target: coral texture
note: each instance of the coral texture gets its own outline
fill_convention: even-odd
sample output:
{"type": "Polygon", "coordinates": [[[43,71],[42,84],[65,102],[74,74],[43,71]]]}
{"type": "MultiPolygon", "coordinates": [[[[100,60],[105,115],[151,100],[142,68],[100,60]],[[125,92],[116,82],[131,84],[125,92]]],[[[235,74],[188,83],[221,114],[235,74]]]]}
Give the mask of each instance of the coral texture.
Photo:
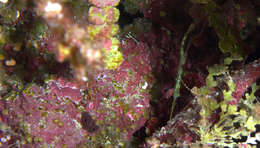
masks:
{"type": "Polygon", "coordinates": [[[181,147],[246,147],[253,144],[259,147],[260,115],[260,58],[259,47],[260,5],[259,1],[234,0],[76,0],[0,0],[0,147],[18,147],[93,148],[132,147],[136,148],[181,147]]]}

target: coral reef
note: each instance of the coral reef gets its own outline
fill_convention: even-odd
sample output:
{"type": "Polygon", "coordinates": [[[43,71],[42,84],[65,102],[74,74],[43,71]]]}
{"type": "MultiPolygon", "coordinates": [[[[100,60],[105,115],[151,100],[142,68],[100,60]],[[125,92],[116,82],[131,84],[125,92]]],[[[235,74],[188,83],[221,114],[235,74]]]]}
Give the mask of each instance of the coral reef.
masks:
{"type": "Polygon", "coordinates": [[[258,11],[260,7],[260,3],[256,1],[236,0],[79,0],[0,0],[0,147],[29,147],[86,148],[135,147],[139,148],[180,147],[246,147],[252,145],[259,146],[260,116],[259,110],[260,86],[260,63],[259,42],[260,15],[258,11]]]}

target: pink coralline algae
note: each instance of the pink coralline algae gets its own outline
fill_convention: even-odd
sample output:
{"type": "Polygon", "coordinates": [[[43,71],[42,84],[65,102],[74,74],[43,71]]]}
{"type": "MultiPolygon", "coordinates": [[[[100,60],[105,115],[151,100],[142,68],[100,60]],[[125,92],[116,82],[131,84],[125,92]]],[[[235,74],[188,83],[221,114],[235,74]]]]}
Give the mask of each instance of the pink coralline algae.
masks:
{"type": "Polygon", "coordinates": [[[89,11],[89,21],[94,24],[99,25],[105,24],[106,23],[110,24],[111,23],[115,23],[117,22],[119,17],[119,12],[120,14],[119,10],[113,7],[108,6],[103,9],[96,7],[91,7],[89,11]]]}
{"type": "Polygon", "coordinates": [[[199,114],[200,108],[197,104],[196,101],[191,101],[193,102],[190,102],[185,110],[177,115],[176,117],[169,121],[168,121],[167,125],[162,127],[160,130],[156,131],[151,138],[147,140],[147,147],[155,147],[156,141],[161,141],[158,143],[166,143],[170,145],[174,145],[182,147],[188,145],[195,142],[195,141],[199,140],[199,136],[197,132],[196,131],[197,122],[200,118],[199,114]]]}
{"type": "Polygon", "coordinates": [[[38,86],[34,84],[25,88],[23,91],[16,95],[14,93],[5,100],[1,100],[1,111],[5,110],[7,114],[1,114],[1,118],[3,123],[8,125],[12,130],[10,130],[9,134],[11,137],[10,141],[6,144],[10,145],[14,145],[24,147],[37,147],[48,146],[63,147],[61,146],[73,147],[80,144],[82,142],[84,142],[87,131],[81,128],[80,124],[81,118],[81,113],[76,104],[82,97],[80,90],[76,85],[62,78],[58,79],[52,79],[46,82],[45,86],[38,86]]]}
{"type": "Polygon", "coordinates": [[[7,145],[15,144],[14,141],[19,141],[18,146],[49,146],[62,147],[62,146],[73,147],[83,144],[90,146],[106,145],[113,144],[117,145],[126,141],[130,140],[131,136],[139,129],[144,126],[149,114],[149,104],[150,96],[149,91],[152,86],[153,80],[151,73],[150,59],[151,57],[147,45],[141,42],[137,44],[133,41],[129,40],[126,44],[121,47],[124,49],[124,61],[116,71],[104,71],[96,76],[96,80],[88,84],[84,87],[61,77],[52,77],[45,81],[45,85],[40,85],[33,83],[18,91],[20,93],[10,92],[11,95],[6,97],[5,100],[1,100],[1,110],[6,112],[1,115],[2,122],[10,128],[11,141],[10,139],[7,145]],[[106,138],[107,135],[111,135],[109,139],[106,138]]]}
{"type": "Polygon", "coordinates": [[[90,0],[89,2],[98,7],[105,8],[103,7],[110,6],[117,6],[119,4],[120,0],[90,0]]]}
{"type": "Polygon", "coordinates": [[[249,134],[254,130],[259,131],[260,124],[259,85],[260,69],[259,50],[259,27],[260,21],[257,11],[260,7],[259,2],[249,1],[221,0],[121,0],[45,0],[35,1],[31,0],[0,1],[0,147],[8,148],[13,147],[36,148],[54,147],[61,148],[97,148],[126,147],[147,148],[170,147],[189,147],[213,144],[217,147],[228,146],[243,146],[249,142],[256,144],[250,137],[259,133],[249,134]],[[247,137],[245,142],[243,137],[247,137]]]}
{"type": "Polygon", "coordinates": [[[111,143],[116,143],[116,141],[124,141],[130,138],[133,133],[141,128],[145,123],[148,117],[149,112],[149,102],[150,96],[149,91],[152,85],[153,78],[150,74],[151,70],[150,61],[149,63],[150,58],[147,46],[141,42],[137,44],[133,41],[129,40],[123,47],[124,51],[124,59],[123,63],[119,66],[117,70],[113,71],[105,71],[98,76],[95,82],[91,83],[88,87],[88,91],[89,95],[87,99],[86,111],[90,113],[97,122],[97,124],[100,128],[101,131],[95,136],[103,136],[100,134],[104,134],[104,130],[112,133],[105,133],[111,136],[111,143]],[[113,130],[106,130],[104,129],[115,129],[113,130]]]}
{"type": "Polygon", "coordinates": [[[232,77],[236,85],[236,89],[234,93],[232,94],[235,99],[235,100],[232,101],[232,104],[237,104],[242,96],[249,86],[251,86],[253,82],[255,82],[260,75],[260,60],[257,60],[252,63],[247,65],[242,69],[239,71],[232,77]]]}

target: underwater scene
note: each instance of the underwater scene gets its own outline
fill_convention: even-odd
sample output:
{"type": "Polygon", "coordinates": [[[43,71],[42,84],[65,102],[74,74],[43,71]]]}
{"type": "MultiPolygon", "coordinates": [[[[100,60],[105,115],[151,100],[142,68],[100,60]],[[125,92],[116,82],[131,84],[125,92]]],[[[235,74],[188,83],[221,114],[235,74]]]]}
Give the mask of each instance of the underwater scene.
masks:
{"type": "Polygon", "coordinates": [[[260,147],[260,0],[255,0],[0,0],[0,148],[200,148],[243,148],[260,147]]]}

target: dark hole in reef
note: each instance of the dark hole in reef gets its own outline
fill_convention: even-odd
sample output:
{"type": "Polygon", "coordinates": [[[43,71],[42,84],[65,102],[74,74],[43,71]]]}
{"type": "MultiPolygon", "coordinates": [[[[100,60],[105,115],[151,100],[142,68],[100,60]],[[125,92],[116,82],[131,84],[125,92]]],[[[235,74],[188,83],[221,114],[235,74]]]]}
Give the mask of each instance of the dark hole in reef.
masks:
{"type": "Polygon", "coordinates": [[[256,147],[260,147],[260,142],[258,140],[256,141],[257,143],[256,147]]]}
{"type": "Polygon", "coordinates": [[[88,112],[85,111],[81,113],[81,124],[83,129],[88,131],[88,132],[92,133],[98,130],[99,127],[97,126],[94,119],[92,119],[92,118],[88,112]]]}
{"type": "Polygon", "coordinates": [[[259,59],[260,57],[260,44],[258,48],[259,49],[256,49],[253,53],[249,54],[249,56],[247,58],[245,63],[247,64],[253,62],[255,60],[259,59]]]}
{"type": "Polygon", "coordinates": [[[256,80],[256,84],[259,85],[260,85],[260,77],[256,80]]]}
{"type": "Polygon", "coordinates": [[[247,140],[247,136],[241,136],[241,138],[239,139],[232,139],[234,142],[239,143],[246,142],[247,140]]]}
{"type": "MultiPolygon", "coordinates": [[[[253,62],[255,60],[259,59],[260,57],[260,42],[254,42],[251,44],[256,44],[255,49],[255,51],[253,53],[249,54],[249,55],[246,60],[245,63],[247,64],[253,62]]],[[[257,26],[256,30],[256,34],[259,34],[260,30],[260,26],[257,26]]],[[[250,40],[248,41],[249,43],[250,41],[251,40],[255,40],[254,37],[250,37],[246,40],[250,40]]],[[[259,40],[259,37],[258,38],[259,40]]]]}
{"type": "Polygon", "coordinates": [[[145,140],[146,135],[147,136],[145,132],[145,127],[141,127],[140,129],[133,134],[133,136],[138,137],[144,140],[145,140]]]}
{"type": "Polygon", "coordinates": [[[144,143],[146,137],[148,137],[145,131],[147,129],[145,127],[141,127],[140,129],[133,134],[133,139],[130,144],[131,146],[129,147],[139,147],[137,146],[141,144],[144,143]]]}
{"type": "Polygon", "coordinates": [[[131,24],[133,23],[134,19],[138,18],[142,18],[145,16],[140,12],[139,12],[133,15],[126,12],[124,7],[122,3],[120,3],[118,7],[118,8],[120,11],[120,16],[118,22],[118,23],[120,27],[120,28],[124,28],[126,25],[131,24]]]}
{"type": "Polygon", "coordinates": [[[260,124],[256,124],[258,125],[255,125],[256,129],[256,133],[260,132],[260,124]]]}
{"type": "Polygon", "coordinates": [[[254,132],[250,133],[251,138],[252,137],[255,137],[256,133],[254,132]]]}
{"type": "Polygon", "coordinates": [[[232,126],[225,126],[224,128],[223,126],[223,131],[229,130],[232,129],[232,126]]]}
{"type": "Polygon", "coordinates": [[[234,124],[233,122],[233,125],[236,129],[240,128],[240,123],[239,122],[235,122],[234,124]]]}
{"type": "Polygon", "coordinates": [[[226,1],[227,0],[213,0],[219,5],[223,5],[226,1]]]}

